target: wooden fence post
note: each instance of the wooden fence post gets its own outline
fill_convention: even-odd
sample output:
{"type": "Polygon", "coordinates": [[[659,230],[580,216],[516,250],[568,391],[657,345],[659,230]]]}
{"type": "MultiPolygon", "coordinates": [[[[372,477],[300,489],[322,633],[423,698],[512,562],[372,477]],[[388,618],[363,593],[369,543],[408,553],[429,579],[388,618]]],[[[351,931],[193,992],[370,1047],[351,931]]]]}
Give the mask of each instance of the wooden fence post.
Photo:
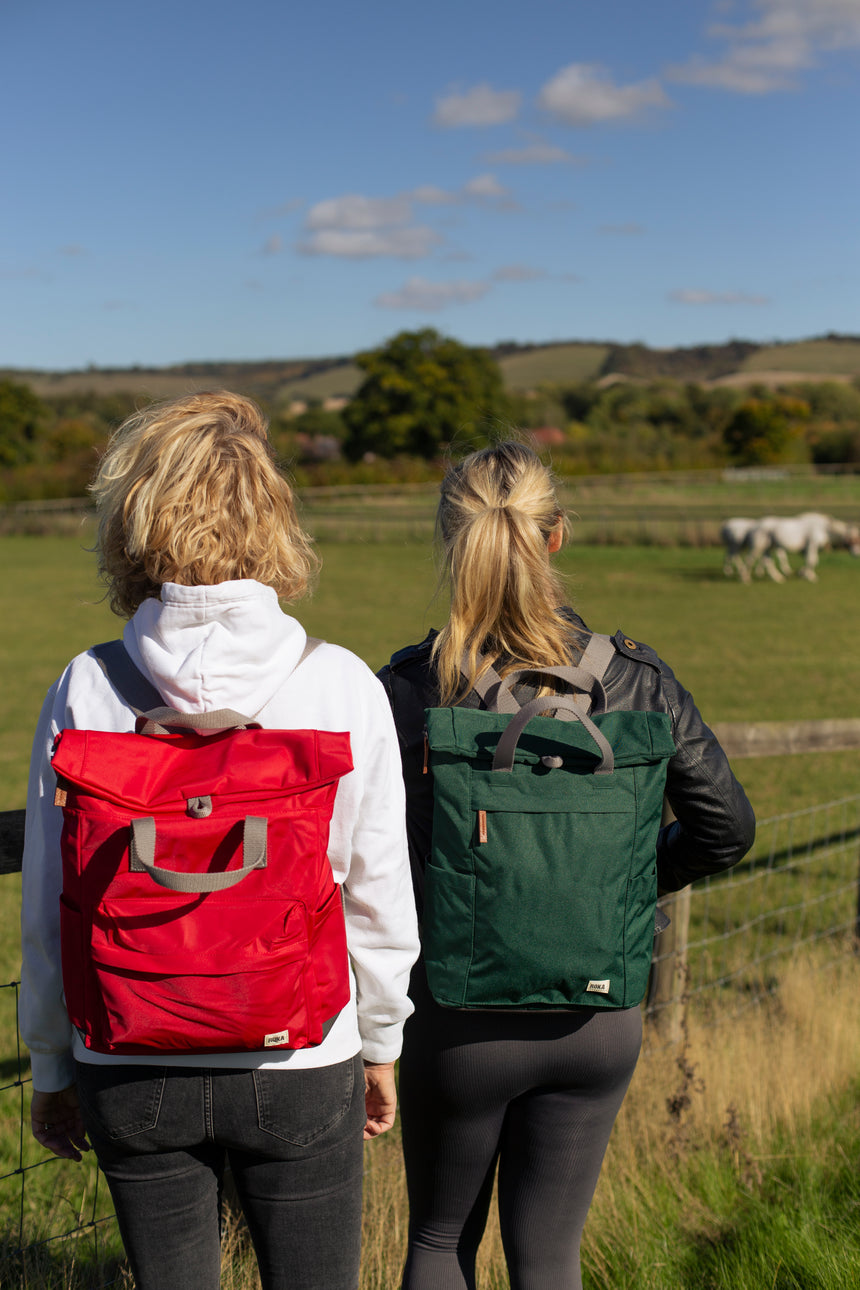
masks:
{"type": "Polygon", "coordinates": [[[686,989],[688,974],[688,951],[692,888],[688,886],[673,895],[670,903],[664,899],[659,902],[661,908],[668,904],[668,912],[672,922],[655,940],[656,957],[652,966],[647,999],[648,1020],[655,1024],[663,1038],[672,1043],[679,1042],[683,1035],[686,1006],[686,989]]]}
{"type": "MultiPolygon", "coordinates": [[[[646,1005],[648,1015],[660,1032],[662,1038],[672,1043],[679,1042],[683,1036],[686,1005],[686,987],[688,975],[688,953],[692,887],[688,886],[658,902],[661,909],[668,908],[671,921],[668,927],[655,938],[655,957],[651,970],[646,1005]]],[[[664,799],[661,827],[670,824],[675,818],[668,801],[664,799]]]]}

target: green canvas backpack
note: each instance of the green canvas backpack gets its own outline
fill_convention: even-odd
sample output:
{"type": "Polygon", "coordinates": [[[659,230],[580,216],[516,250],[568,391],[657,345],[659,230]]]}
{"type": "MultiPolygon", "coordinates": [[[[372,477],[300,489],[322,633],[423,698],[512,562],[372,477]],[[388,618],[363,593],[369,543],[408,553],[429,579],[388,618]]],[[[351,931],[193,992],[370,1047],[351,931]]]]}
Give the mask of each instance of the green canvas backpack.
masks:
{"type": "Polygon", "coordinates": [[[426,868],[422,946],[431,993],[440,1004],[456,1008],[561,1009],[572,1007],[626,1007],[640,1004],[646,990],[652,952],[657,894],[656,850],[668,761],[675,752],[668,714],[644,711],[610,711],[588,716],[588,698],[606,700],[601,677],[613,652],[607,637],[594,637],[579,667],[545,669],[580,693],[536,698],[520,708],[509,689],[524,673],[484,677],[478,691],[487,708],[447,707],[426,710],[426,739],[434,796],[432,850],[426,868]]]}

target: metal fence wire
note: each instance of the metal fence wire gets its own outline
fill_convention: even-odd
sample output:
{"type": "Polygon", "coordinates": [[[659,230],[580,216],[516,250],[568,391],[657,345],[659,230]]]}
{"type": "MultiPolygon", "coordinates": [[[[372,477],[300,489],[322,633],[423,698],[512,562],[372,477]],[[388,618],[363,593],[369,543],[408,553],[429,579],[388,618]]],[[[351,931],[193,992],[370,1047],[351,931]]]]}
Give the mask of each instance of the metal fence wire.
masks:
{"type": "MultiPolygon", "coordinates": [[[[648,1013],[658,1021],[661,1009],[674,1006],[693,1007],[703,1020],[734,1016],[778,990],[780,964],[798,952],[824,942],[823,964],[856,952],[858,929],[858,883],[860,879],[860,794],[760,821],[752,854],[725,874],[702,879],[690,889],[689,926],[685,946],[677,946],[672,938],[656,937],[653,965],[656,970],[667,958],[684,957],[675,967],[676,991],[669,996],[649,1003],[648,1013]]],[[[660,902],[672,919],[684,896],[680,892],[660,902]]]]}
{"type": "MultiPolygon", "coordinates": [[[[817,946],[815,961],[822,969],[857,951],[860,824],[859,795],[760,821],[756,845],[750,857],[724,875],[700,880],[691,891],[687,943],[680,947],[656,938],[654,965],[681,954],[686,962],[674,977],[681,983],[674,997],[648,1004],[648,1014],[656,1024],[647,1028],[650,1046],[667,1041],[659,1023],[661,1009],[682,1005],[707,1022],[727,1019],[763,1002],[779,988],[780,967],[800,951],[817,946]]],[[[7,1035],[15,1034],[15,1058],[0,1065],[0,1105],[3,1129],[0,1162],[0,1287],[87,1286],[98,1287],[131,1285],[123,1266],[110,1197],[91,1156],[78,1166],[42,1152],[29,1133],[29,1064],[17,1036],[18,981],[0,987],[0,1023],[7,1035]],[[75,1279],[52,1280],[49,1269],[63,1246],[63,1264],[77,1263],[75,1279]],[[53,1185],[44,1186],[45,1171],[54,1171],[53,1185]]],[[[660,901],[671,917],[676,913],[680,894],[660,901]]]]}

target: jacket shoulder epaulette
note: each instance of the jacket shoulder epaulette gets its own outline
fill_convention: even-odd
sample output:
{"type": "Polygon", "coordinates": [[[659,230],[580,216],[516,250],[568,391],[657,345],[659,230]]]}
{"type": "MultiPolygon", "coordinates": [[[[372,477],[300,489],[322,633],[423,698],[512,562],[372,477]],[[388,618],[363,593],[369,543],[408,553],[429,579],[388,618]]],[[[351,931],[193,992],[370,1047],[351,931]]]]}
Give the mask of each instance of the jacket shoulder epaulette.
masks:
{"type": "Polygon", "coordinates": [[[627,658],[633,661],[647,664],[659,671],[661,670],[661,662],[659,656],[653,648],[626,635],[622,630],[618,629],[612,639],[617,650],[627,658]]]}

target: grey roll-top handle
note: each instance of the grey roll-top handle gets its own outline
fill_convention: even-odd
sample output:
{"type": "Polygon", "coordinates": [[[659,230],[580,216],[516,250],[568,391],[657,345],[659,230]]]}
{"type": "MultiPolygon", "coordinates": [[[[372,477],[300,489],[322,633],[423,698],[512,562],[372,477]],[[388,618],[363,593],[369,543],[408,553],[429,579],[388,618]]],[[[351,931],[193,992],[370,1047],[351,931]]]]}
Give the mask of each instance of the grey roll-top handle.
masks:
{"type": "MultiPolygon", "coordinates": [[[[616,651],[611,638],[593,633],[576,665],[551,665],[525,668],[510,673],[502,679],[491,666],[472,687],[489,710],[509,714],[517,713],[521,706],[511,692],[511,688],[523,675],[541,675],[561,680],[574,690],[578,690],[577,703],[588,712],[594,698],[599,698],[601,706],[605,708],[607,700],[603,677],[616,651]]],[[[561,719],[575,719],[576,714],[565,711],[561,719]]],[[[463,674],[467,676],[467,659],[464,655],[463,674]]]]}
{"type": "MultiPolygon", "coordinates": [[[[492,771],[512,771],[519,737],[532,718],[548,711],[555,711],[557,715],[564,712],[568,720],[573,719],[579,720],[597,744],[602,757],[594,772],[596,774],[611,774],[614,770],[614,755],[609,742],[592,720],[574,699],[564,696],[547,696],[534,699],[522,706],[500,736],[493,759],[492,771]]],[[[544,763],[556,768],[562,764],[561,759],[550,757],[542,759],[544,763]]]]}
{"type": "MultiPolygon", "coordinates": [[[[489,710],[514,716],[498,741],[493,760],[493,771],[512,771],[518,742],[521,734],[532,718],[542,713],[553,712],[562,720],[580,720],[601,752],[594,774],[611,774],[614,770],[614,756],[610,743],[587,714],[596,698],[604,710],[608,704],[602,677],[615,653],[614,645],[609,637],[592,634],[577,665],[551,665],[526,668],[511,672],[501,679],[491,666],[473,687],[489,710]],[[574,695],[550,695],[537,697],[522,705],[513,697],[512,688],[524,675],[537,675],[556,678],[578,692],[574,695]]],[[[551,756],[543,759],[548,766],[560,766],[561,760],[551,756]]]]}

